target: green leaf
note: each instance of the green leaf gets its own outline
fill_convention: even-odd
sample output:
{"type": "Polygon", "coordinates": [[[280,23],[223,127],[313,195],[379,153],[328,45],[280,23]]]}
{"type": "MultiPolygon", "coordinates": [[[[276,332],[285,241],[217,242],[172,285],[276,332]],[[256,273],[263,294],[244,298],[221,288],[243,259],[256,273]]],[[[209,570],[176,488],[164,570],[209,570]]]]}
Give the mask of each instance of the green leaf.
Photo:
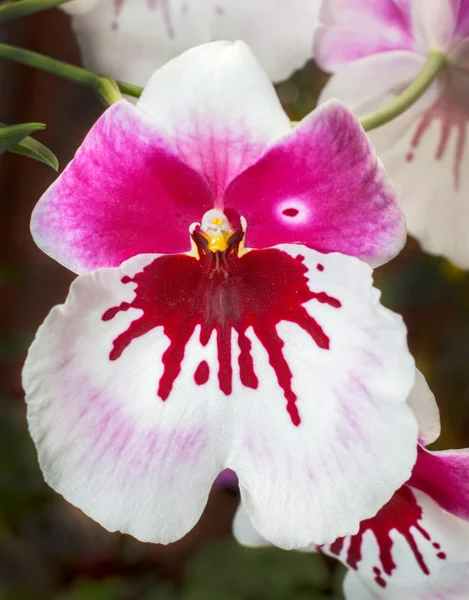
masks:
{"type": "Polygon", "coordinates": [[[58,172],[58,161],[55,155],[44,145],[28,136],[35,131],[42,130],[47,126],[40,123],[27,123],[10,126],[0,123],[0,155],[8,151],[17,154],[39,161],[49,166],[58,172]]]}
{"type": "Polygon", "coordinates": [[[19,143],[25,138],[35,131],[45,129],[45,125],[41,123],[27,123],[8,126],[2,123],[0,125],[0,154],[4,153],[19,143]]]}

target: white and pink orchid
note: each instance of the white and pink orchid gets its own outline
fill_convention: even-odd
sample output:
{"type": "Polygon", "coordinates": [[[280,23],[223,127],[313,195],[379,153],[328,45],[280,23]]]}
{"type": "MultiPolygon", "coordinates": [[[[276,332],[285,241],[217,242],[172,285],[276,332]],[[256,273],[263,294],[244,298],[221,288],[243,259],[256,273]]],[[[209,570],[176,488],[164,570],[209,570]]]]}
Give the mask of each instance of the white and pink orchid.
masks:
{"type": "Polygon", "coordinates": [[[323,25],[316,34],[315,51],[318,62],[325,69],[334,73],[321,95],[322,102],[334,97],[343,99],[360,117],[375,110],[402,92],[417,76],[432,49],[446,54],[448,66],[414,105],[400,116],[371,133],[371,139],[397,190],[398,200],[406,215],[409,232],[419,240],[426,251],[446,257],[462,268],[469,268],[469,237],[467,233],[469,214],[469,146],[467,139],[469,116],[469,0],[380,0],[374,3],[367,0],[324,0],[320,17],[323,25]]]}
{"type": "Polygon", "coordinates": [[[226,467],[236,472],[244,505],[257,529],[272,543],[288,548],[328,542],[358,530],[360,522],[374,514],[409,477],[416,457],[418,427],[406,400],[415,378],[402,319],[380,305],[370,266],[386,262],[400,250],[405,240],[404,221],[385,173],[357,119],[341,102],[327,102],[292,131],[270,82],[244,43],[215,42],[188,51],[155,72],[136,107],[123,99],[108,109],[93,127],[70,164],[39,201],[32,219],[32,232],[39,247],[79,275],[65,304],[54,308],[38,332],[24,370],[30,429],[47,482],[108,529],[128,532],[140,539],[167,543],[182,537],[199,519],[213,481],[226,467]]]}
{"type": "Polygon", "coordinates": [[[196,45],[216,40],[242,40],[247,42],[273,82],[287,78],[295,70],[300,68],[312,57],[314,32],[316,27],[320,0],[188,0],[74,0],[63,5],[63,9],[72,15],[72,26],[77,36],[85,66],[98,71],[107,76],[144,86],[152,73],[171,58],[196,45]]]}
{"type": "MultiPolygon", "coordinates": [[[[440,431],[438,409],[422,375],[417,373],[416,384],[408,401],[419,421],[420,433],[418,456],[411,477],[393,496],[391,500],[372,518],[362,522],[356,535],[339,538],[333,544],[309,548],[314,552],[318,551],[339,559],[349,569],[344,581],[345,600],[466,600],[469,581],[469,449],[431,452],[424,447],[437,439],[440,431]]],[[[243,507],[239,507],[234,524],[234,534],[240,543],[250,546],[264,546],[266,542],[253,527],[243,507]]]]}

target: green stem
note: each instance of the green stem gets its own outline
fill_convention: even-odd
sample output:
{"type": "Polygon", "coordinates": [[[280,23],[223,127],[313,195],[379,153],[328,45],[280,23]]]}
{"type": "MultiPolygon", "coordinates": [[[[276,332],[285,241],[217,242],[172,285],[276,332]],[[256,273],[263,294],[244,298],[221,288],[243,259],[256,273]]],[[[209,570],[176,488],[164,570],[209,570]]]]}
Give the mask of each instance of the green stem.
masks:
{"type": "Polygon", "coordinates": [[[431,50],[423,67],[415,79],[405,91],[385,106],[379,109],[375,112],[359,119],[365,131],[370,131],[385,124],[399,116],[415,103],[424,93],[436,78],[440,72],[448,67],[448,59],[443,53],[437,50],[431,50]]]}
{"type": "Polygon", "coordinates": [[[9,45],[0,43],[0,58],[4,58],[29,66],[42,70],[82,85],[90,87],[95,90],[98,94],[107,104],[111,104],[122,98],[120,91],[127,94],[138,98],[142,92],[142,88],[123,82],[115,81],[79,67],[27,50],[9,45]]]}
{"type": "Polygon", "coordinates": [[[7,2],[0,6],[0,24],[4,24],[11,21],[39,12],[56,7],[70,0],[20,0],[13,2],[7,2]]]}

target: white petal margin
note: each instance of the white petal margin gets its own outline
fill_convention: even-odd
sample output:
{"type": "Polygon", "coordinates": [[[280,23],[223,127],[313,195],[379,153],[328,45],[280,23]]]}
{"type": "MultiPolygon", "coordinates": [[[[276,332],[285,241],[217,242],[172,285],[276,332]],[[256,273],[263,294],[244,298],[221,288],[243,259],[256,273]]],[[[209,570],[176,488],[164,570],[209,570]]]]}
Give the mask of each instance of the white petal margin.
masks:
{"type": "MultiPolygon", "coordinates": [[[[365,532],[361,549],[362,560],[359,562],[355,577],[346,577],[344,589],[347,600],[361,600],[368,595],[358,595],[365,589],[369,590],[370,598],[384,600],[465,600],[467,596],[467,586],[469,582],[469,523],[443,510],[425,494],[417,490],[411,490],[423,512],[423,516],[419,524],[426,533],[426,536],[414,526],[408,533],[415,540],[417,552],[430,573],[424,573],[416,559],[416,555],[406,539],[397,529],[391,530],[390,535],[392,542],[392,557],[395,567],[391,576],[385,576],[386,586],[382,587],[375,582],[374,567],[380,564],[380,549],[372,532],[365,532]],[[444,560],[437,556],[442,552],[445,556],[444,560]]],[[[341,556],[344,560],[347,548],[347,543],[341,556]]],[[[405,522],[405,515],[400,517],[405,522]]]]}
{"type": "Polygon", "coordinates": [[[214,191],[218,208],[223,208],[222,201],[223,192],[231,180],[259,157],[271,143],[290,130],[290,121],[282,108],[272,85],[248,47],[242,42],[214,42],[191,49],[166,64],[152,75],[137,104],[159,124],[173,143],[178,155],[206,178],[214,191]]]}
{"type": "MultiPolygon", "coordinates": [[[[109,530],[127,532],[141,540],[168,543],[180,538],[197,522],[205,505],[212,482],[222,469],[218,453],[219,407],[212,402],[212,383],[198,389],[185,378],[178,378],[173,389],[177,397],[164,402],[155,394],[162,371],[161,355],[168,345],[167,339],[158,328],[133,341],[117,361],[108,360],[113,341],[142,311],[133,308],[104,323],[101,318],[104,312],[122,301],[131,301],[134,295],[132,285],[123,285],[120,280],[123,275],[132,276],[152,260],[155,255],[141,255],[126,262],[119,268],[94,271],[75,279],[66,303],[53,309],[39,330],[29,352],[23,375],[30,431],[38,450],[40,466],[49,485],[109,530]]],[[[192,375],[204,353],[214,352],[212,339],[205,349],[192,339],[186,349],[185,365],[192,375]]]]}
{"type": "MultiPolygon", "coordinates": [[[[426,445],[431,443],[439,437],[440,433],[440,428],[439,411],[433,394],[428,386],[424,377],[420,371],[416,368],[415,373],[415,384],[408,398],[408,404],[416,416],[419,426],[419,439],[422,444],[426,445]]],[[[236,540],[242,545],[249,547],[261,547],[271,545],[260,534],[254,527],[245,508],[241,502],[236,512],[233,523],[233,534],[236,540]]],[[[316,552],[316,546],[312,545],[307,550],[312,552],[316,552]]]]}
{"type": "Polygon", "coordinates": [[[77,34],[83,59],[86,66],[112,77],[144,86],[154,70],[175,56],[191,47],[214,40],[242,40],[249,44],[272,80],[279,81],[286,78],[296,69],[300,68],[312,55],[313,37],[318,18],[319,0],[291,0],[287,3],[283,0],[162,0],[158,3],[147,0],[75,0],[62,6],[63,10],[73,15],[73,28],[77,34]]]}
{"type": "Polygon", "coordinates": [[[438,575],[438,581],[433,585],[429,584],[423,588],[418,587],[413,589],[409,588],[401,588],[394,591],[390,590],[375,592],[368,588],[364,582],[354,570],[348,570],[343,583],[343,589],[345,600],[467,600],[468,596],[469,578],[469,563],[466,564],[452,565],[445,569],[438,575]]]}
{"type": "Polygon", "coordinates": [[[270,546],[271,544],[265,540],[253,526],[248,514],[242,502],[240,502],[233,521],[233,535],[237,542],[243,546],[256,548],[261,547],[270,546]]]}
{"type": "Polygon", "coordinates": [[[285,549],[300,548],[334,541],[337,537],[357,532],[361,521],[374,515],[409,477],[416,458],[417,426],[415,417],[406,402],[415,378],[414,362],[407,348],[405,327],[400,317],[380,305],[378,291],[372,287],[372,269],[356,258],[334,253],[324,255],[299,245],[279,245],[280,249],[294,257],[303,256],[311,291],[325,292],[342,303],[341,309],[313,300],[304,305],[309,314],[314,317],[330,339],[330,350],[320,349],[302,328],[290,322],[281,321],[276,329],[284,344],[283,352],[292,374],[292,388],[296,396],[301,425],[292,427],[278,383],[266,352],[253,333],[248,334],[252,341],[254,362],[262,373],[257,390],[246,389],[233,400],[233,443],[226,464],[237,473],[242,499],[253,525],[266,540],[285,549]]]}
{"type": "MultiPolygon", "coordinates": [[[[348,570],[344,579],[343,586],[343,590],[346,600],[382,600],[382,597],[373,593],[361,580],[354,570],[348,570]]],[[[405,600],[413,600],[408,598],[405,600]]]]}
{"type": "Polygon", "coordinates": [[[417,419],[419,426],[419,441],[421,445],[426,446],[434,442],[440,435],[441,429],[439,409],[434,396],[423,375],[417,368],[416,371],[416,377],[414,386],[408,398],[408,403],[417,419]]]}

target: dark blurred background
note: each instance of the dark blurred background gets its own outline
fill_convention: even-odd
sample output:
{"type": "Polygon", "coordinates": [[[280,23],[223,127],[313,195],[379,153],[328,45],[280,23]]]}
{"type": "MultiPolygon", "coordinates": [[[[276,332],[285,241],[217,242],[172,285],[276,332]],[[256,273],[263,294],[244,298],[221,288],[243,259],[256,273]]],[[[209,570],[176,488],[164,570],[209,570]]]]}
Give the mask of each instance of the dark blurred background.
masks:
{"type": "MultiPolygon", "coordinates": [[[[198,526],[180,542],[167,546],[143,544],[121,534],[110,534],[46,487],[38,467],[35,451],[27,431],[20,375],[25,355],[34,333],[52,306],[64,300],[73,275],[38,250],[31,239],[28,222],[35,203],[57,175],[47,166],[17,155],[0,155],[0,566],[0,600],[46,599],[69,600],[175,600],[313,600],[317,598],[341,598],[342,568],[319,556],[270,549],[252,550],[239,547],[231,538],[231,522],[239,499],[234,489],[213,489],[206,511],[198,526]]],[[[469,446],[469,276],[439,258],[425,256],[411,239],[401,256],[376,272],[376,284],[382,289],[384,304],[403,315],[408,326],[410,347],[436,396],[441,410],[443,433],[435,448],[469,446]]],[[[35,121],[47,123],[47,129],[34,136],[56,154],[63,169],[104,107],[90,90],[38,71],[0,59],[0,121],[9,124],[35,121]]],[[[81,60],[66,16],[56,9],[3,26],[0,41],[18,45],[77,65],[81,60]]],[[[326,77],[310,64],[276,89],[292,119],[299,119],[311,109],[326,77]]]]}

